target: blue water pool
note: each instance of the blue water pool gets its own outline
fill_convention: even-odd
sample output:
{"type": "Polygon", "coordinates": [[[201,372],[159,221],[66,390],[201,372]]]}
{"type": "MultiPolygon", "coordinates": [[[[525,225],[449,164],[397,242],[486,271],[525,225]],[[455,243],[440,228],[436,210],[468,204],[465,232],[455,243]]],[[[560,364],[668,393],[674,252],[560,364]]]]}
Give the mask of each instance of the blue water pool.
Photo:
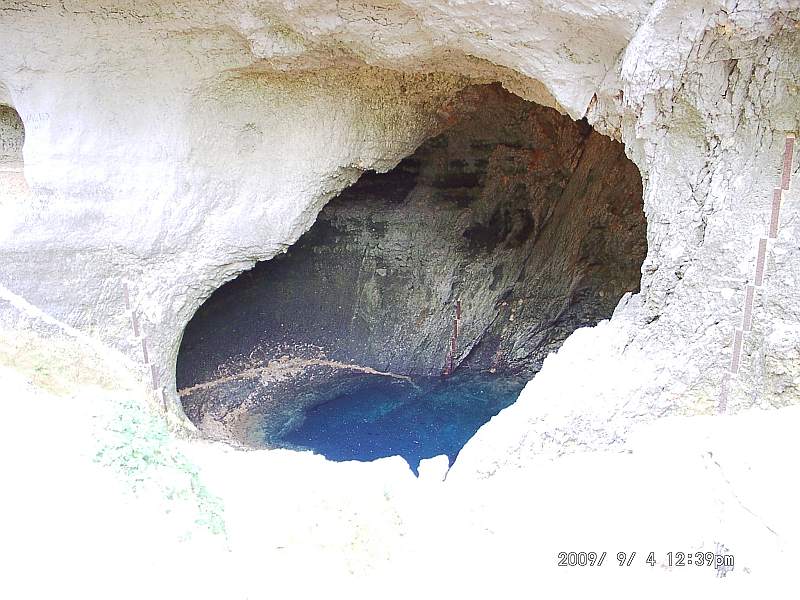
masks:
{"type": "Polygon", "coordinates": [[[523,379],[483,375],[462,375],[445,379],[435,378],[415,380],[415,384],[378,377],[358,388],[308,410],[304,422],[281,439],[286,446],[311,450],[335,461],[359,460],[366,461],[397,455],[402,456],[415,471],[421,459],[446,454],[452,464],[461,449],[480,427],[501,410],[515,401],[525,383],[523,379]]]}

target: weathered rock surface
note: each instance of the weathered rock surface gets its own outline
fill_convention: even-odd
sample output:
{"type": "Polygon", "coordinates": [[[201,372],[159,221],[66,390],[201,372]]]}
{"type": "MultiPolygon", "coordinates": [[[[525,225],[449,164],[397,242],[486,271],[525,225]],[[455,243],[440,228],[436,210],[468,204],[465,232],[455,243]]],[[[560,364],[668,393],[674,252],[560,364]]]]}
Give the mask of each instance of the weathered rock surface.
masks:
{"type": "Polygon", "coordinates": [[[64,0],[0,1],[0,104],[14,108],[24,127],[24,179],[18,159],[19,129],[9,110],[0,112],[0,130],[17,166],[0,171],[0,371],[6,403],[2,444],[4,495],[1,591],[8,597],[252,597],[264,594],[266,564],[271,594],[300,597],[321,596],[339,584],[355,597],[431,595],[431,580],[442,595],[527,596],[539,591],[586,598],[611,588],[615,597],[785,597],[795,589],[800,547],[796,469],[800,389],[800,200],[795,159],[792,188],[783,194],[779,233],[767,246],[764,284],[755,296],[753,330],[744,337],[741,369],[731,384],[727,416],[716,416],[721,382],[731,362],[733,330],[741,325],[745,288],[753,279],[758,238],[765,234],[787,134],[800,132],[800,8],[794,0],[523,1],[433,0],[325,1],[64,0]],[[179,440],[188,430],[175,389],[175,363],[184,328],[198,308],[223,283],[292,246],[313,224],[324,205],[368,171],[387,172],[442,129],[442,110],[467,86],[496,83],[525,99],[554,108],[621,142],[641,173],[648,244],[639,293],[623,297],[610,320],[575,332],[547,359],[518,402],[488,423],[464,449],[442,483],[415,480],[401,459],[336,464],[306,453],[279,451],[238,452],[223,445],[179,440]],[[149,377],[125,307],[124,281],[169,402],[171,434],[145,404],[145,393],[117,371],[149,377]],[[572,569],[554,566],[557,551],[585,549],[659,553],[659,567],[572,569]],[[724,580],[713,569],[665,566],[666,551],[731,551],[737,564],[724,580]],[[226,541],[205,530],[216,514],[200,480],[225,499],[226,541]],[[142,489],[123,497],[111,468],[142,489]]]}
{"type": "MultiPolygon", "coordinates": [[[[543,389],[488,424],[453,470],[470,477],[525,463],[534,455],[623,442],[632,423],[669,414],[713,413],[756,256],[755,241],[765,230],[786,134],[800,130],[798,8],[793,2],[717,1],[612,2],[599,5],[508,2],[500,3],[390,2],[375,4],[266,2],[255,6],[233,0],[216,4],[112,1],[100,7],[88,1],[57,3],[9,2],[0,6],[0,101],[17,111],[25,127],[24,168],[28,187],[3,200],[0,283],[65,322],[140,360],[141,344],[132,334],[121,283],[130,282],[133,302],[175,416],[181,416],[174,387],[174,365],[183,329],[199,305],[226,280],[291,246],[312,224],[323,205],[367,170],[388,171],[439,128],[439,112],[465,85],[499,82],[520,96],[562,110],[623,142],[642,175],[648,231],[640,293],[624,301],[608,325],[594,330],[585,341],[608,353],[608,364],[629,364],[632,372],[653,374],[646,382],[622,373],[618,381],[587,385],[574,377],[543,389]],[[551,408],[560,404],[560,420],[551,421],[551,408]]],[[[779,236],[768,245],[764,290],[755,298],[754,329],[745,339],[741,374],[732,383],[728,410],[782,406],[798,402],[799,311],[794,292],[800,273],[796,191],[785,194],[779,236]]],[[[549,363],[580,365],[584,353],[568,343],[549,363]]],[[[547,363],[534,381],[562,370],[547,363]]]]}

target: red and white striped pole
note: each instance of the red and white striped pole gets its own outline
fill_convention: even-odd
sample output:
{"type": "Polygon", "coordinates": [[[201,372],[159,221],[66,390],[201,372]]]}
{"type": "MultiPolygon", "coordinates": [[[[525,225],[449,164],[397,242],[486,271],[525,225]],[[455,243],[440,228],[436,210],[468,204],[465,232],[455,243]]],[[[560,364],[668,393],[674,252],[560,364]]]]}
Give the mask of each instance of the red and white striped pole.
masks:
{"type": "Polygon", "coordinates": [[[784,198],[784,193],[788,191],[790,187],[795,139],[794,133],[786,136],[780,183],[779,187],[774,189],[771,205],[771,213],[766,237],[759,237],[753,283],[746,286],[741,327],[735,329],[734,333],[732,354],[729,368],[723,378],[718,408],[718,413],[722,414],[726,411],[731,377],[737,376],[740,369],[745,335],[752,331],[753,317],[753,308],[756,291],[762,288],[764,279],[766,255],[769,241],[777,238],[779,226],[781,204],[784,198]]]}

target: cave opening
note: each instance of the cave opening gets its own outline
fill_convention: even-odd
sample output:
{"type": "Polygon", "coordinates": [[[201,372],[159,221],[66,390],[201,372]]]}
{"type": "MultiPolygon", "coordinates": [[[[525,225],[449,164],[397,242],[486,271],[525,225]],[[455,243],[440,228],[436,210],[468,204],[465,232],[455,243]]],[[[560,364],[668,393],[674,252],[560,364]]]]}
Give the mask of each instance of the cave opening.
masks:
{"type": "Polygon", "coordinates": [[[0,166],[6,169],[17,168],[21,167],[23,160],[23,148],[25,136],[24,125],[18,113],[12,107],[5,105],[0,105],[0,166]]]}
{"type": "Polygon", "coordinates": [[[3,217],[0,221],[0,231],[14,220],[5,210],[19,205],[27,189],[27,184],[24,177],[23,148],[25,140],[25,130],[22,119],[15,109],[9,106],[0,104],[0,210],[4,211],[3,217]]]}
{"type": "Polygon", "coordinates": [[[414,470],[421,459],[446,453],[451,462],[480,426],[517,398],[522,388],[573,330],[607,319],[624,293],[637,291],[647,243],[641,177],[622,145],[555,111],[524,100],[493,84],[467,87],[452,103],[457,109],[440,131],[387,173],[367,172],[324,207],[313,226],[284,254],[263,262],[218,289],[200,308],[185,329],[177,361],[177,389],[187,416],[208,436],[254,447],[310,449],[334,460],[367,460],[400,454],[414,470]]]}

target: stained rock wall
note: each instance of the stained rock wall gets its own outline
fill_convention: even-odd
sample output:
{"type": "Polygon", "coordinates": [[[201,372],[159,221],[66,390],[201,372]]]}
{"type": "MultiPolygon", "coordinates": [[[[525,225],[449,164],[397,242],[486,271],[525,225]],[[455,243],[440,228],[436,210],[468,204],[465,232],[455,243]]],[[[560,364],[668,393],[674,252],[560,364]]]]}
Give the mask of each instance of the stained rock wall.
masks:
{"type": "MultiPolygon", "coordinates": [[[[613,2],[595,6],[512,2],[488,6],[484,2],[286,3],[137,3],[119,0],[98,5],[88,1],[53,3],[10,2],[0,6],[0,101],[16,109],[25,127],[25,178],[29,187],[1,205],[0,284],[43,310],[139,360],[142,345],[133,335],[120,282],[127,281],[175,417],[181,416],[174,387],[174,365],[183,328],[199,305],[226,280],[289,247],[311,226],[323,205],[368,169],[386,171],[440,129],[448,101],[465,85],[497,81],[520,96],[588,120],[595,129],[621,141],[643,175],[648,249],[639,294],[624,299],[609,323],[582,334],[582,343],[606,353],[597,370],[619,376],[589,382],[565,376],[566,365],[587,365],[583,349],[569,340],[533,381],[520,402],[489,423],[465,449],[454,468],[469,477],[528,462],[536,455],[623,444],[631,423],[667,414],[713,414],[756,253],[756,240],[766,226],[786,135],[800,130],[798,8],[794,2],[719,1],[613,2]]],[[[754,330],[745,343],[741,373],[732,383],[728,411],[797,403],[800,332],[794,289],[800,275],[796,193],[787,192],[779,236],[768,248],[764,292],[755,299],[754,330]]]]}

